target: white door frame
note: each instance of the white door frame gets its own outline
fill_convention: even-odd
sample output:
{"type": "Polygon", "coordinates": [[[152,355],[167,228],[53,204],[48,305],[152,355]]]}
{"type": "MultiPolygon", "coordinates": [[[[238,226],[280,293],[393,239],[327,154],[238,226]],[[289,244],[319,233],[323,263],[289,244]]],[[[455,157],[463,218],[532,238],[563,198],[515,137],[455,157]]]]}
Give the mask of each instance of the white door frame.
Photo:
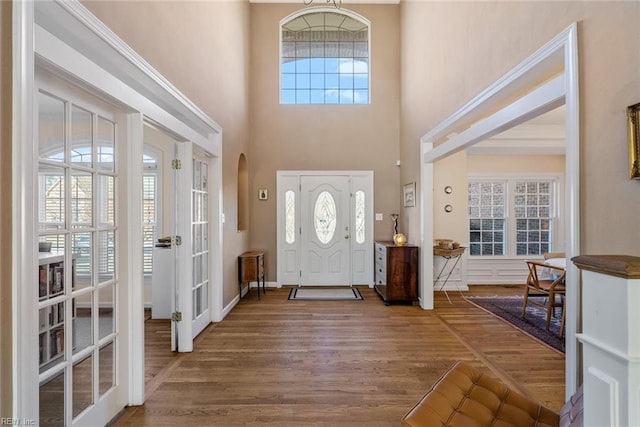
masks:
{"type": "MultiPolygon", "coordinates": [[[[579,194],[579,105],[577,27],[574,23],[528,58],[422,137],[420,141],[421,167],[421,247],[426,248],[432,247],[434,238],[433,221],[434,202],[433,197],[433,163],[436,161],[564,104],[566,105],[566,183],[565,199],[566,255],[570,259],[580,253],[579,194]],[[538,88],[528,94],[518,95],[525,88],[538,88]],[[505,107],[505,101],[515,97],[515,101],[505,107]],[[497,109],[497,113],[489,114],[497,109]]],[[[568,263],[566,279],[567,284],[566,355],[566,397],[573,395],[578,385],[580,363],[576,336],[580,314],[580,277],[578,271],[572,263],[568,263]]],[[[424,249],[421,258],[421,308],[433,309],[433,253],[424,249]]]]}
{"type": "MultiPolygon", "coordinates": [[[[350,176],[350,190],[353,195],[357,191],[363,191],[365,195],[365,238],[362,244],[357,243],[354,236],[356,230],[352,214],[350,220],[350,241],[351,249],[350,284],[366,284],[373,288],[373,229],[374,225],[373,218],[374,195],[373,182],[373,171],[277,171],[277,286],[290,285],[300,285],[300,269],[301,265],[300,242],[301,206],[300,199],[300,177],[305,176],[350,176]],[[291,243],[285,242],[285,195],[286,191],[292,191],[295,198],[295,241],[291,243]]],[[[350,197],[351,212],[353,211],[354,197],[350,197]]]]}
{"type": "MultiPolygon", "coordinates": [[[[12,413],[8,415],[17,419],[38,419],[38,374],[36,341],[38,317],[35,290],[22,283],[37,283],[37,237],[33,225],[37,223],[37,185],[32,174],[37,162],[37,150],[34,144],[24,141],[34,141],[34,84],[36,66],[45,66],[91,92],[109,100],[128,113],[123,117],[126,124],[118,129],[118,136],[130,159],[138,159],[125,164],[120,179],[128,184],[126,192],[120,195],[125,204],[121,214],[121,235],[129,236],[121,254],[130,258],[119,270],[123,291],[120,295],[128,302],[121,327],[121,343],[127,356],[121,363],[118,380],[127,390],[124,404],[137,405],[144,403],[144,345],[141,210],[143,130],[143,120],[149,120],[198,145],[213,156],[210,210],[211,214],[212,279],[210,296],[212,321],[221,320],[222,310],[222,129],[77,1],[61,2],[49,0],[36,2],[14,2],[12,6],[13,46],[12,79],[13,87],[12,190],[13,252],[12,277],[13,310],[12,315],[12,413]],[[180,118],[168,112],[178,110],[180,118]]],[[[191,322],[183,322],[186,329],[191,322]]]]}

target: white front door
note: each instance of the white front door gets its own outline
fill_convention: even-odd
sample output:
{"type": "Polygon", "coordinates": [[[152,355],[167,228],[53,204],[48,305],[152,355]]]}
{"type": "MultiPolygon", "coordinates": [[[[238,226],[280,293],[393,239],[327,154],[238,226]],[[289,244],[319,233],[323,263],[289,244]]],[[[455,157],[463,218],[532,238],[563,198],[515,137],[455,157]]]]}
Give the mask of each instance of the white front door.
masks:
{"type": "Polygon", "coordinates": [[[350,256],[350,187],[349,176],[301,176],[300,186],[301,208],[301,285],[351,285],[350,256]]]}

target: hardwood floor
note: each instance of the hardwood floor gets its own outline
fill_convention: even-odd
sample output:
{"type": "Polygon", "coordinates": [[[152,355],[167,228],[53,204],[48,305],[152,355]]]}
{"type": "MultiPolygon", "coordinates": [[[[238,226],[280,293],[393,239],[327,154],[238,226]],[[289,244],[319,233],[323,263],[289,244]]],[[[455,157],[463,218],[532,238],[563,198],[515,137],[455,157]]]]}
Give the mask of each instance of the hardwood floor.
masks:
{"type": "MultiPolygon", "coordinates": [[[[288,289],[270,289],[259,302],[254,291],[234,308],[224,321],[210,326],[197,338],[194,353],[170,354],[167,334],[158,330],[158,322],[147,323],[147,400],[143,406],[127,408],[113,426],[396,426],[402,417],[453,362],[463,360],[496,377],[522,393],[558,411],[564,402],[564,356],[534,340],[462,299],[457,292],[450,292],[451,305],[441,292],[436,293],[436,310],[424,311],[417,306],[397,305],[385,306],[372,289],[360,288],[365,301],[287,301],[288,289]]],[[[514,294],[513,287],[473,287],[469,294],[514,294]]]]}

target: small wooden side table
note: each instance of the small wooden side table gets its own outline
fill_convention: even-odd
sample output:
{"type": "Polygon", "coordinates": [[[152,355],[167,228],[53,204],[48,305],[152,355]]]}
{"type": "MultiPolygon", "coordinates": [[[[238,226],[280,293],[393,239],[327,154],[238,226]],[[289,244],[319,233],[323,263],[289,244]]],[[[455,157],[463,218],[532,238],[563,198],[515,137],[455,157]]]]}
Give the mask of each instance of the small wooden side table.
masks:
{"type": "MultiPolygon", "coordinates": [[[[434,282],[434,290],[439,281],[441,285],[439,291],[444,291],[445,295],[450,303],[452,303],[447,292],[444,288],[465,251],[466,247],[459,247],[454,249],[446,248],[441,248],[437,246],[434,246],[433,251],[434,256],[438,256],[442,257],[446,260],[434,282]],[[445,270],[450,260],[454,264],[446,273],[445,270]]],[[[463,296],[462,292],[459,287],[457,288],[461,296],[463,296]]]]}
{"type": "Polygon", "coordinates": [[[238,256],[239,264],[238,272],[239,278],[239,296],[242,300],[242,288],[243,284],[248,283],[249,285],[248,293],[250,289],[250,282],[257,282],[258,298],[260,300],[260,281],[262,281],[263,291],[266,295],[264,260],[264,252],[260,251],[248,251],[238,256]]]}

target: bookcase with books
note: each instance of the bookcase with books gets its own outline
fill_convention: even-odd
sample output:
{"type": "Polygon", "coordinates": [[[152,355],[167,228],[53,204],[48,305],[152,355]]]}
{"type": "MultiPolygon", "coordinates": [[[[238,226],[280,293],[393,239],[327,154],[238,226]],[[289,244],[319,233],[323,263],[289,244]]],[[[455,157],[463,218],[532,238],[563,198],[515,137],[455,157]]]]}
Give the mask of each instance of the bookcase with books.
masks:
{"type": "MultiPolygon", "coordinates": [[[[39,309],[39,364],[41,372],[51,366],[64,356],[65,344],[65,304],[69,301],[60,301],[39,309]]],[[[39,252],[38,291],[39,300],[41,303],[65,295],[65,273],[64,252],[39,252]]],[[[75,275],[75,262],[72,262],[72,282],[75,275]]],[[[72,321],[75,321],[75,307],[72,307],[72,321]]]]}

